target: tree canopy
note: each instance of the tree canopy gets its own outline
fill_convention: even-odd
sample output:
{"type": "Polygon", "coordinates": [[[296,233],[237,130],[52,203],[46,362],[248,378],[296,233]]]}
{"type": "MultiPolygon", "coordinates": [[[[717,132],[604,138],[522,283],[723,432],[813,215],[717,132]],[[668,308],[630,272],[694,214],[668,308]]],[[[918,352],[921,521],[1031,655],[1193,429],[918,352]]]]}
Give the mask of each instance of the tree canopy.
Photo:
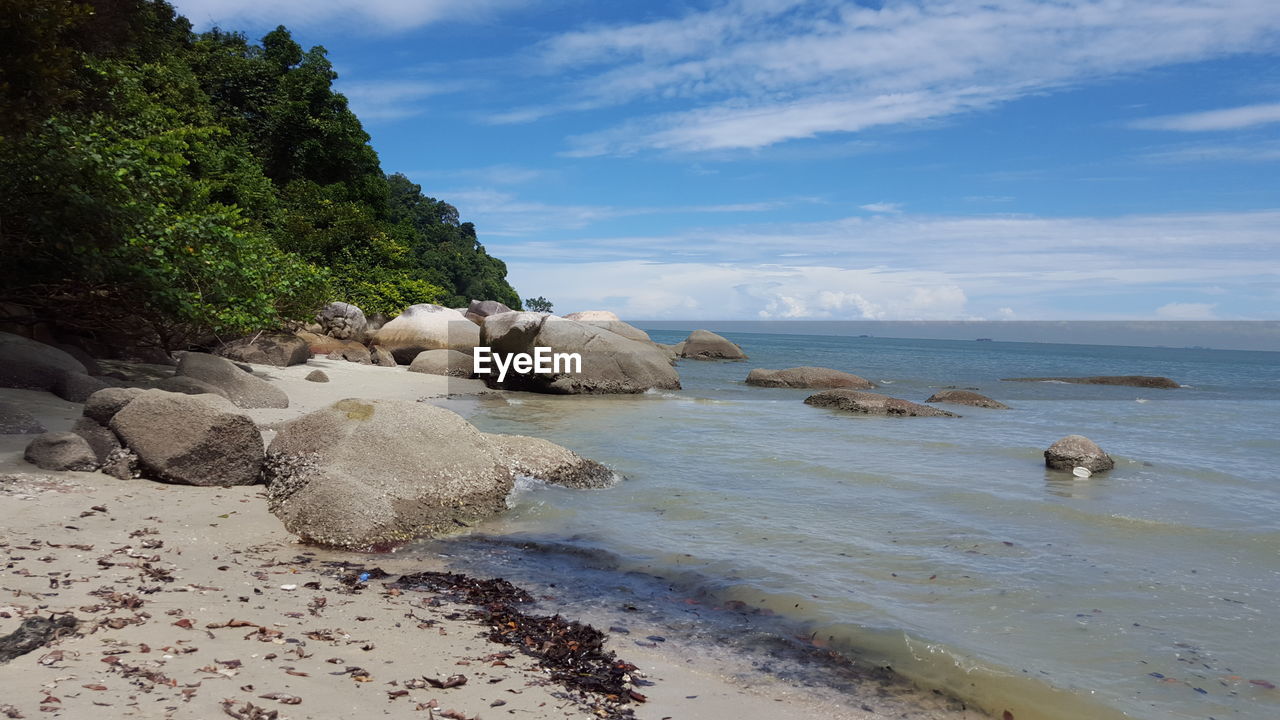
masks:
{"type": "Polygon", "coordinates": [[[337,77],[322,46],[304,50],[282,26],[253,44],[243,34],[216,29],[199,34],[163,0],[0,0],[0,237],[6,269],[0,273],[0,301],[19,304],[58,325],[84,332],[119,332],[169,350],[216,336],[240,334],[306,317],[330,299],[353,302],[369,313],[394,315],[410,304],[429,302],[458,306],[476,297],[519,307],[519,297],[506,281],[506,266],[484,250],[471,223],[461,222],[455,207],[431,197],[401,174],[386,175],[359,120],[332,84],[337,77]]]}

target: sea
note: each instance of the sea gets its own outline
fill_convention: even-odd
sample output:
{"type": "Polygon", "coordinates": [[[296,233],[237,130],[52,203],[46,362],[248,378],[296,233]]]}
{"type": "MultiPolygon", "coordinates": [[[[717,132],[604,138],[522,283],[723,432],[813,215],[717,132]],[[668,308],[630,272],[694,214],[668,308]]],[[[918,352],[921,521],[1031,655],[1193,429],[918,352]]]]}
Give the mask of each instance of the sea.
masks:
{"type": "MultiPolygon", "coordinates": [[[[886,667],[917,684],[999,717],[1035,720],[1280,717],[1280,352],[726,332],[750,357],[745,361],[679,361],[683,389],[626,396],[550,396],[523,393],[480,397],[466,412],[482,430],[542,436],[610,466],[622,479],[606,490],[573,490],[521,478],[507,514],[456,537],[422,542],[406,550],[445,558],[458,570],[504,577],[557,597],[557,609],[602,608],[642,615],[671,635],[714,639],[732,653],[760,655],[760,672],[822,673],[780,661],[778,648],[815,649],[866,667],[886,667]],[[810,391],[746,386],[750,368],[831,367],[871,379],[882,393],[919,402],[944,387],[974,389],[1009,405],[1009,411],[950,406],[961,418],[861,417],[803,404],[810,391]],[[1067,434],[1085,434],[1113,455],[1115,470],[1083,478],[1045,468],[1043,449],[1067,434]],[[1177,390],[1000,380],[1010,376],[1165,375],[1182,384],[1177,390]]],[[[688,331],[652,329],[654,341],[677,343],[688,331]]]]}

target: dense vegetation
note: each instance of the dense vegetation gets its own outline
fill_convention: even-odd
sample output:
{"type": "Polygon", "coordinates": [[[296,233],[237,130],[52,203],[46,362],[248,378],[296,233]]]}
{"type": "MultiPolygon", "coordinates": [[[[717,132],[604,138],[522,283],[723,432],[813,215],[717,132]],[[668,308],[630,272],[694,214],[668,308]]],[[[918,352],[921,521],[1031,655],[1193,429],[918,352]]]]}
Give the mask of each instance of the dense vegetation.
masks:
{"type": "Polygon", "coordinates": [[[163,0],[0,0],[0,241],[3,247],[0,298],[80,332],[111,333],[169,349],[303,319],[328,300],[352,301],[370,313],[393,315],[408,305],[428,301],[457,307],[472,298],[497,300],[518,309],[519,297],[505,280],[506,266],[482,248],[471,223],[460,222],[456,208],[428,196],[402,175],[385,175],[358,119],[331,86],[336,76],[321,46],[304,51],[282,26],[254,44],[238,33],[216,30],[199,34],[163,0]]]}

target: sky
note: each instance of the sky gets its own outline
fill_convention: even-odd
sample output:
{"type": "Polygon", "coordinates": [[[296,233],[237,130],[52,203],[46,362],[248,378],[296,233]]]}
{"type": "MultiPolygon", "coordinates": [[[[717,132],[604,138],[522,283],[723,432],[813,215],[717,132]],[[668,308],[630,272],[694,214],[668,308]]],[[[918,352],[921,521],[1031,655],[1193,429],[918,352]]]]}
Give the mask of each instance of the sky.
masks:
{"type": "Polygon", "coordinates": [[[546,296],[559,312],[606,308],[627,319],[862,320],[1277,320],[1280,314],[1280,3],[1275,0],[605,0],[176,0],[199,30],[216,25],[257,37],[283,23],[303,46],[323,45],[387,172],[402,172],[476,224],[482,244],[509,265],[509,279],[523,297],[546,296]]]}

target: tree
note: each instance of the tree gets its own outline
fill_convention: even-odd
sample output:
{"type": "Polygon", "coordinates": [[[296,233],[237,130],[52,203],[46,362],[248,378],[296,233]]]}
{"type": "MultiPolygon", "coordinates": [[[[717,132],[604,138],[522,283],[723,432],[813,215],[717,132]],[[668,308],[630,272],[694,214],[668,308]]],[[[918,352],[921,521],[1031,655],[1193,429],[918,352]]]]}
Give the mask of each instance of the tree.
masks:
{"type": "Polygon", "coordinates": [[[544,297],[540,296],[539,297],[527,299],[524,302],[525,307],[528,311],[550,313],[553,311],[553,304],[544,297]]]}

